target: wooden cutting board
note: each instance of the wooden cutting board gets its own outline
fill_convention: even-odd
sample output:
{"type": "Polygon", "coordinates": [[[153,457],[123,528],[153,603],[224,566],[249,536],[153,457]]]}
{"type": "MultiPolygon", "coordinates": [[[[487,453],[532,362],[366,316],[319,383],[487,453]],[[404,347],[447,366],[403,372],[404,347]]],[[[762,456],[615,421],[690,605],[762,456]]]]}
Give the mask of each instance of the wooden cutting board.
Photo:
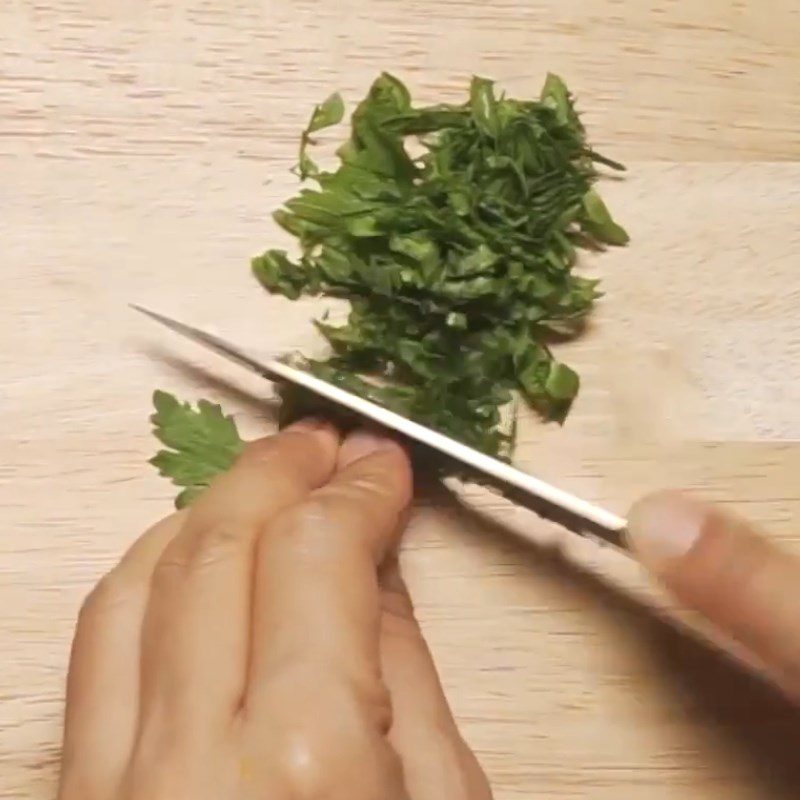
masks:
{"type": "MultiPolygon", "coordinates": [[[[81,598],[143,527],[169,510],[172,490],[145,463],[154,448],[147,424],[150,392],[156,387],[224,402],[250,434],[269,430],[268,389],[256,380],[143,324],[124,307],[134,299],[273,350],[316,345],[307,322],[320,306],[265,297],[248,277],[248,257],[281,240],[268,213],[293,191],[297,136],[313,105],[336,88],[355,99],[382,68],[396,72],[426,101],[460,99],[472,72],[499,79],[513,94],[537,93],[547,69],[561,73],[578,94],[593,139],[604,152],[629,164],[629,176],[602,189],[633,237],[630,247],[586,262],[607,290],[588,334],[563,351],[584,377],[584,393],[563,430],[523,420],[519,465],[622,513],[641,492],[666,485],[690,486],[749,515],[792,548],[800,544],[800,323],[800,10],[794,0],[531,1],[419,0],[92,2],[11,0],[0,7],[0,623],[0,797],[45,799],[54,796],[64,676],[72,627],[81,598]]],[[[420,499],[403,562],[455,711],[493,781],[498,800],[541,798],[750,800],[795,798],[800,781],[800,713],[653,615],[639,594],[658,600],[637,568],[580,547],[539,522],[482,495],[470,496],[466,512],[433,489],[420,499]],[[522,525],[550,544],[540,549],[517,544],[512,531],[522,525]]]]}

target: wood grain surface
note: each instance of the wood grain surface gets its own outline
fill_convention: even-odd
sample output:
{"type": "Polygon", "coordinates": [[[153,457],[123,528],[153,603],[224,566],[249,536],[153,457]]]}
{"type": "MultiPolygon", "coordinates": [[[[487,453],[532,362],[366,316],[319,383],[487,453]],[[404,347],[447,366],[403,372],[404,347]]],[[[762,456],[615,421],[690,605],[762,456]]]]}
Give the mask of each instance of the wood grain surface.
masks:
{"type": "MultiPolygon", "coordinates": [[[[632,245],[585,263],[603,278],[606,295],[585,338],[563,349],[584,376],[584,391],[567,425],[559,430],[524,420],[519,464],[622,514],[641,492],[664,485],[686,485],[743,511],[791,547],[800,547],[800,260],[800,11],[795,0],[539,0],[465,0],[102,2],[5,0],[0,7],[0,677],[0,797],[45,799],[54,795],[64,675],[75,613],[85,592],[147,524],[170,509],[171,489],[144,463],[154,450],[146,419],[154,387],[222,400],[250,434],[271,428],[266,386],[148,326],[125,309],[128,301],[141,301],[269,350],[316,346],[307,321],[320,305],[265,297],[248,275],[248,257],[280,239],[268,212],[293,191],[297,135],[314,103],[338,88],[354,99],[381,68],[395,71],[426,100],[460,98],[473,71],[496,78],[516,94],[536,92],[547,69],[562,73],[578,93],[594,140],[631,167],[627,178],[604,186],[609,202],[633,235],[632,245]]],[[[708,648],[675,631],[648,607],[662,602],[632,564],[596,552],[491,498],[471,492],[460,505],[433,487],[421,497],[404,556],[405,569],[456,713],[493,782],[498,800],[541,798],[751,800],[796,798],[800,784],[800,714],[708,648]],[[520,525],[541,535],[542,548],[521,545],[512,534],[520,525]]]]}

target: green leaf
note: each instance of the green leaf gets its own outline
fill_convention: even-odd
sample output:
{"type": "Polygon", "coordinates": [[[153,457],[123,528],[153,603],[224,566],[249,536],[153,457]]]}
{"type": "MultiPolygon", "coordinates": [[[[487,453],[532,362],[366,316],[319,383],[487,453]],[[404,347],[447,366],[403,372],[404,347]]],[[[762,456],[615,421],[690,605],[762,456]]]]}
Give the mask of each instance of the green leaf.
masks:
{"type": "Polygon", "coordinates": [[[195,409],[188,403],[181,403],[173,395],[157,390],[152,397],[155,410],[151,417],[154,434],[167,449],[160,450],[150,461],[163,477],[168,477],[176,486],[185,487],[176,500],[176,504],[179,508],[192,502],[210,483],[217,475],[229,469],[244,446],[232,417],[224,415],[220,406],[201,399],[195,409]]]}
{"type": "Polygon", "coordinates": [[[296,171],[302,181],[309,177],[317,177],[319,174],[319,166],[307,154],[307,146],[310,140],[304,139],[301,144],[299,155],[299,159],[296,171]]]}
{"type": "Polygon", "coordinates": [[[407,112],[411,109],[411,98],[407,87],[396,77],[384,71],[373,83],[366,97],[359,105],[353,115],[353,125],[357,128],[359,121],[366,116],[370,116],[376,121],[382,121],[387,118],[394,118],[407,112]]]}
{"type": "Polygon", "coordinates": [[[342,121],[345,109],[343,100],[339,92],[331,94],[323,103],[315,107],[308,125],[306,129],[306,134],[310,134],[331,126],[338,124],[342,121]]]}
{"type": "Polygon", "coordinates": [[[291,262],[284,251],[272,250],[252,259],[251,266],[256,277],[263,286],[270,291],[277,292],[291,299],[297,299],[301,294],[303,290],[309,290],[309,279],[300,266],[291,262]]]}
{"type": "Polygon", "coordinates": [[[593,188],[585,193],[583,200],[583,205],[588,219],[585,227],[601,241],[614,245],[626,245],[629,241],[629,237],[626,231],[614,221],[605,204],[593,188]]]}
{"type": "Polygon", "coordinates": [[[549,359],[543,348],[536,344],[522,342],[522,347],[518,347],[514,357],[514,361],[517,372],[517,378],[524,392],[531,401],[536,402],[545,392],[545,382],[547,378],[549,367],[549,359]]]}
{"type": "Polygon", "coordinates": [[[462,258],[452,264],[451,269],[451,273],[461,276],[473,276],[488,272],[499,261],[500,257],[497,253],[493,252],[487,244],[481,243],[476,249],[468,253],[462,258]]]}
{"type": "Polygon", "coordinates": [[[308,156],[307,151],[308,146],[314,143],[311,137],[312,133],[340,123],[344,115],[344,104],[340,93],[333,93],[323,103],[315,107],[307,127],[301,136],[297,172],[302,180],[311,177],[318,177],[319,169],[315,162],[308,156]]]}
{"type": "Polygon", "coordinates": [[[446,321],[448,327],[458,330],[465,330],[468,326],[468,317],[463,313],[454,311],[447,314],[446,321]]]}
{"type": "Polygon", "coordinates": [[[564,364],[559,362],[553,361],[550,365],[544,388],[548,395],[557,400],[571,400],[577,395],[579,388],[579,377],[571,368],[564,364]]]}
{"type": "Polygon", "coordinates": [[[361,122],[358,129],[359,141],[359,149],[356,156],[351,163],[368,172],[376,173],[386,179],[392,179],[397,181],[408,182],[416,175],[416,170],[412,160],[404,148],[402,142],[390,135],[384,130],[379,121],[368,115],[361,122]]]}
{"type": "Polygon", "coordinates": [[[389,246],[392,251],[404,255],[416,265],[415,273],[420,280],[407,282],[423,287],[429,285],[437,276],[440,270],[440,264],[439,249],[437,244],[422,232],[407,234],[395,234],[390,237],[389,246]]]}
{"type": "Polygon", "coordinates": [[[571,96],[565,83],[559,76],[552,73],[548,73],[541,95],[542,101],[546,106],[554,110],[559,123],[564,126],[570,126],[577,130],[584,130],[575,111],[571,96]]]}
{"type": "Polygon", "coordinates": [[[472,80],[470,92],[470,104],[473,118],[479,130],[486,135],[494,138],[498,135],[500,126],[496,100],[494,94],[494,82],[475,76],[472,80]]]}

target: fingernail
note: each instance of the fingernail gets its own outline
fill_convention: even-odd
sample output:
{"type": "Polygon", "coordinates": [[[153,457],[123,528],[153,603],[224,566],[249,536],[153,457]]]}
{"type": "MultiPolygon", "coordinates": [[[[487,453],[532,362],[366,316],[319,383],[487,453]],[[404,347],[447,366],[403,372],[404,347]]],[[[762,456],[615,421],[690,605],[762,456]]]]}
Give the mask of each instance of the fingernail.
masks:
{"type": "Polygon", "coordinates": [[[371,430],[365,429],[358,429],[345,438],[340,451],[339,460],[340,466],[345,467],[369,455],[401,447],[394,439],[371,430]]]}
{"type": "Polygon", "coordinates": [[[635,504],[630,512],[628,520],[628,538],[633,550],[646,565],[657,570],[668,566],[688,553],[700,537],[708,512],[703,504],[678,492],[663,492],[646,498],[635,504]]]}
{"type": "Polygon", "coordinates": [[[301,419],[287,426],[284,430],[295,432],[315,432],[332,426],[326,419],[311,416],[301,419]]]}

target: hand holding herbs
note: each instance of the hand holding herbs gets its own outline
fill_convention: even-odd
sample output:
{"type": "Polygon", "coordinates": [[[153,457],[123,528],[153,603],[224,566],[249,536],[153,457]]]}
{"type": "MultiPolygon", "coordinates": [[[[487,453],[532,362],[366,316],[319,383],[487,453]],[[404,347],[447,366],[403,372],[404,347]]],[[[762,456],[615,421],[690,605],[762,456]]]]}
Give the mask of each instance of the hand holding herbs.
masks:
{"type": "MultiPolygon", "coordinates": [[[[169,514],[140,537],[82,605],[70,662],[59,800],[486,800],[492,800],[487,779],[452,715],[394,555],[412,493],[412,467],[398,442],[356,432],[344,439],[334,426],[307,421],[248,445],[232,470],[221,476],[185,514],[169,514]]],[[[168,403],[163,410],[171,426],[187,421],[168,403]]],[[[216,416],[205,404],[201,416],[216,416]]]]}
{"type": "MultiPolygon", "coordinates": [[[[623,169],[591,148],[571,96],[562,80],[549,74],[539,100],[519,101],[498,94],[491,80],[473,78],[467,103],[415,107],[405,85],[383,73],[352,114],[350,136],[338,150],[339,166],[334,172],[321,169],[308,155],[314,133],[343,121],[343,99],[336,93],[315,109],[301,140],[298,174],[311,184],[274,213],[275,220],[298,240],[299,258],[273,248],[252,260],[253,271],[265,289],[292,299],[321,295],[349,300],[352,307],[346,324],[315,323],[333,350],[329,359],[304,362],[317,375],[491,455],[509,457],[514,435],[502,425],[502,413],[517,393],[545,419],[563,421],[580,386],[576,372],[553,356],[552,342],[577,334],[598,295],[597,281],[574,273],[578,249],[626,244],[629,236],[614,220],[593,186],[599,178],[598,165],[623,169]]],[[[165,429],[163,409],[153,417],[157,435],[173,452],[161,452],[153,461],[162,473],[186,488],[179,501],[186,502],[213,477],[214,471],[232,460],[240,441],[230,420],[220,440],[212,434],[223,414],[206,403],[196,412],[160,394],[157,402],[185,418],[183,426],[165,429]]]]}

